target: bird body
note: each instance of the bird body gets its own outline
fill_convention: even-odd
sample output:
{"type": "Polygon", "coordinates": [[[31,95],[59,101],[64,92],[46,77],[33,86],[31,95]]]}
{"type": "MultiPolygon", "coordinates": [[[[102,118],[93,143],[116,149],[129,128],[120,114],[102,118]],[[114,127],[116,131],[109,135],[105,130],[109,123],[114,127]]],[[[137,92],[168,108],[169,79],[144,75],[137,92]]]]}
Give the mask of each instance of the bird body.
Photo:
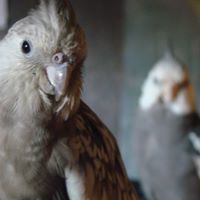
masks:
{"type": "Polygon", "coordinates": [[[137,113],[137,124],[142,121],[146,122],[143,126],[135,127],[135,130],[141,135],[136,135],[134,143],[138,143],[136,147],[136,155],[137,159],[135,161],[140,172],[140,177],[143,188],[146,195],[149,199],[162,199],[181,200],[198,199],[200,194],[199,181],[192,157],[188,150],[188,135],[190,131],[199,121],[197,113],[193,113],[183,116],[177,116],[169,112],[161,105],[157,105],[149,111],[145,113],[139,109],[137,113]]]}
{"type": "Polygon", "coordinates": [[[133,200],[138,199],[128,179],[117,144],[113,136],[97,116],[81,100],[82,78],[82,66],[87,53],[87,47],[84,32],[77,22],[74,12],[68,0],[41,0],[39,7],[32,11],[30,15],[14,24],[0,43],[0,156],[0,199],[5,200],[64,200],[68,199],[73,200],[133,200]]]}
{"type": "MultiPolygon", "coordinates": [[[[60,163],[64,164],[64,166],[56,166],[62,169],[66,166],[66,161],[70,163],[67,164],[72,167],[72,170],[77,168],[79,174],[81,174],[82,179],[81,181],[85,183],[84,185],[86,193],[87,199],[120,199],[127,200],[136,198],[132,186],[128,180],[124,166],[122,162],[119,150],[115,139],[104,124],[99,119],[94,113],[85,103],[81,102],[80,108],[77,113],[69,122],[58,126],[65,128],[59,132],[64,134],[62,138],[55,148],[55,154],[61,156],[56,156],[55,159],[61,158],[60,163]],[[71,152],[71,155],[68,157],[72,157],[71,161],[67,156],[62,154],[66,152],[71,152]],[[66,130],[69,130],[68,134],[66,134],[66,130]],[[66,148],[65,150],[62,148],[66,148]]],[[[68,168],[65,174],[69,172],[68,168]]]]}
{"type": "Polygon", "coordinates": [[[41,127],[41,130],[37,124],[30,124],[33,126],[32,133],[35,133],[30,135],[31,128],[24,125],[23,129],[15,128],[15,134],[19,135],[16,131],[17,130],[26,134],[19,137],[19,142],[22,137],[25,141],[19,144],[16,138],[8,139],[9,143],[1,139],[4,144],[0,147],[11,147],[7,149],[0,148],[1,153],[0,172],[0,187],[1,185],[0,196],[5,200],[26,198],[35,199],[46,199],[57,198],[53,195],[59,194],[63,199],[67,199],[67,191],[71,200],[82,199],[111,199],[128,200],[136,199],[131,183],[128,180],[125,169],[122,162],[116,141],[109,131],[92,111],[81,101],[80,108],[74,116],[67,122],[63,121],[62,123],[56,119],[50,124],[50,127],[41,127]],[[24,127],[28,131],[24,132],[24,127]],[[66,183],[66,188],[64,187],[66,183]]]}
{"type": "Polygon", "coordinates": [[[193,91],[187,72],[183,67],[173,56],[168,55],[163,58],[153,67],[143,85],[142,94],[140,98],[138,111],[136,113],[136,118],[134,130],[135,132],[134,140],[135,156],[138,169],[140,173],[141,182],[145,193],[148,199],[165,200],[197,200],[200,196],[200,180],[198,179],[197,172],[194,165],[192,157],[188,150],[189,145],[188,138],[190,132],[199,122],[199,117],[195,110],[195,103],[193,91]]]}

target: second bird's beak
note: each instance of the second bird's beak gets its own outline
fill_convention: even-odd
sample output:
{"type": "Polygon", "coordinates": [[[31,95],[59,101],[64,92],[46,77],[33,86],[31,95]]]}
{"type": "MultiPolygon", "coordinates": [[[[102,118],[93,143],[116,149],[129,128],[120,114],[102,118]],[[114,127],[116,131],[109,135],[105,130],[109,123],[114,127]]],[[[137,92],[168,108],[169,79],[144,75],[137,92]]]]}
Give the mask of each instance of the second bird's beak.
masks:
{"type": "Polygon", "coordinates": [[[48,79],[51,84],[54,88],[55,92],[56,100],[57,102],[64,93],[65,91],[67,77],[68,65],[69,65],[65,58],[63,57],[65,57],[63,53],[56,53],[52,58],[52,63],[46,67],[46,71],[48,79]]]}

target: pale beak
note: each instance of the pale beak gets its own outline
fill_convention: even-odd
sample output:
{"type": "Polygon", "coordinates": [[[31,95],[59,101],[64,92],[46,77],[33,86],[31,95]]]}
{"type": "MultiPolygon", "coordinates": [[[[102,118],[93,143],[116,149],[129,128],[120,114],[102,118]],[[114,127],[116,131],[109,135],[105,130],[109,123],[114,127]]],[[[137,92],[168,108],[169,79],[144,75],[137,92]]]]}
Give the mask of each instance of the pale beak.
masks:
{"type": "Polygon", "coordinates": [[[55,91],[56,101],[64,94],[65,86],[66,85],[68,62],[65,62],[64,59],[64,54],[62,53],[56,53],[52,58],[52,64],[51,64],[46,67],[46,71],[48,79],[51,84],[54,88],[55,91]]]}

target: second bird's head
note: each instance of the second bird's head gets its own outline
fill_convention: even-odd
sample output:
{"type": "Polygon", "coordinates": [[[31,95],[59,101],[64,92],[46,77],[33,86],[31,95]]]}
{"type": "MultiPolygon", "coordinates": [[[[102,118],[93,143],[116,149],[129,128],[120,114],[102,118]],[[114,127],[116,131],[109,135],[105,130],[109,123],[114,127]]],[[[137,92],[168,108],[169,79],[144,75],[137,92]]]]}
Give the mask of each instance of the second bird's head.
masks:
{"type": "Polygon", "coordinates": [[[193,87],[190,81],[188,72],[182,63],[175,58],[171,53],[167,52],[162,59],[159,60],[151,70],[148,75],[144,83],[142,88],[142,92],[139,103],[141,108],[144,110],[150,109],[157,104],[162,104],[166,108],[175,114],[181,115],[184,114],[189,114],[195,110],[195,103],[194,92],[193,87]]]}

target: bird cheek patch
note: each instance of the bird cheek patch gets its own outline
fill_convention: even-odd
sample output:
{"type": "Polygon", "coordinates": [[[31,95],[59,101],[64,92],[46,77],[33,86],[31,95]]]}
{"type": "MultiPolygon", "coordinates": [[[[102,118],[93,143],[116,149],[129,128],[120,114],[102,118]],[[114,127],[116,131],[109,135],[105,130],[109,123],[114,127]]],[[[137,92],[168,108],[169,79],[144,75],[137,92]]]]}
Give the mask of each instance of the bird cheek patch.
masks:
{"type": "Polygon", "coordinates": [[[64,64],[56,64],[48,66],[47,65],[46,71],[48,79],[51,84],[54,88],[55,89],[56,101],[58,101],[63,94],[65,89],[65,87],[67,76],[67,72],[68,64],[66,63],[62,63],[64,64]]]}
{"type": "Polygon", "coordinates": [[[177,98],[178,94],[180,91],[180,89],[178,85],[174,85],[174,87],[172,89],[172,95],[171,93],[172,97],[172,100],[175,100],[177,98]]]}
{"type": "Polygon", "coordinates": [[[163,99],[165,103],[169,103],[173,102],[176,98],[177,97],[177,93],[178,93],[176,85],[172,85],[170,86],[165,88],[164,91],[163,95],[163,99]]]}

